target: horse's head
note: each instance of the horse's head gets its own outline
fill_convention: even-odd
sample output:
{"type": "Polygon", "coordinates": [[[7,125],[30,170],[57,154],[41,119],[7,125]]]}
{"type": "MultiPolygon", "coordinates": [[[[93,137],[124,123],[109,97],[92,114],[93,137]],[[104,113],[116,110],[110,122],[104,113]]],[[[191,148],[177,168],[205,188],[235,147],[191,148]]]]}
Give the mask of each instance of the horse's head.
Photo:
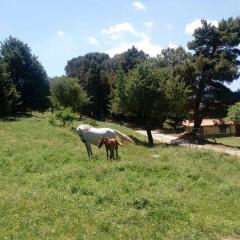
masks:
{"type": "Polygon", "coordinates": [[[77,131],[81,130],[82,131],[86,131],[92,128],[93,127],[87,124],[81,124],[77,127],[77,131]]]}
{"type": "Polygon", "coordinates": [[[86,132],[91,128],[93,128],[89,125],[79,125],[76,129],[76,131],[80,137],[83,143],[84,142],[85,144],[86,141],[84,137],[84,133],[86,132]]]}

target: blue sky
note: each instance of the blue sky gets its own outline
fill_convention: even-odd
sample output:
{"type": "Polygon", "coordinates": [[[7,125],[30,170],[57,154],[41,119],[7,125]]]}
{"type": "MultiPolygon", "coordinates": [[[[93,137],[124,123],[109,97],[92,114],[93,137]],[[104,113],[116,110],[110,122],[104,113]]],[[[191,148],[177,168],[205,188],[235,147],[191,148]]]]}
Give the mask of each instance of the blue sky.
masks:
{"type": "MultiPolygon", "coordinates": [[[[39,57],[40,62],[42,63],[50,77],[65,74],[64,68],[68,60],[72,58],[93,51],[105,52],[111,55],[122,52],[134,44],[137,48],[141,49],[153,56],[160,52],[162,48],[171,47],[175,47],[179,45],[185,46],[192,38],[191,34],[195,27],[199,26],[199,19],[204,18],[209,20],[215,25],[223,18],[227,18],[231,16],[235,17],[240,15],[240,0],[170,0],[166,1],[160,0],[143,0],[139,1],[129,0],[84,0],[42,0],[38,1],[30,0],[0,0],[0,42],[10,35],[17,37],[27,43],[32,48],[32,52],[39,57]]],[[[233,91],[240,87],[240,79],[231,84],[233,91]]]]}

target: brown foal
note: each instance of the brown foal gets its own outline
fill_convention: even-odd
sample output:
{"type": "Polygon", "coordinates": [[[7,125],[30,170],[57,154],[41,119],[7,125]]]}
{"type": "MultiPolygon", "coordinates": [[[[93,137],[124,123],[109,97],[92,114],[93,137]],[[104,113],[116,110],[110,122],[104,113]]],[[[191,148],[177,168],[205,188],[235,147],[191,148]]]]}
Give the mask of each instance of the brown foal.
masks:
{"type": "Polygon", "coordinates": [[[104,145],[105,145],[107,156],[107,160],[109,157],[109,151],[110,153],[110,159],[114,159],[114,149],[116,152],[116,156],[118,159],[118,147],[119,145],[122,146],[122,142],[121,144],[117,139],[113,138],[103,137],[99,140],[98,148],[101,148],[103,144],[104,145]]]}

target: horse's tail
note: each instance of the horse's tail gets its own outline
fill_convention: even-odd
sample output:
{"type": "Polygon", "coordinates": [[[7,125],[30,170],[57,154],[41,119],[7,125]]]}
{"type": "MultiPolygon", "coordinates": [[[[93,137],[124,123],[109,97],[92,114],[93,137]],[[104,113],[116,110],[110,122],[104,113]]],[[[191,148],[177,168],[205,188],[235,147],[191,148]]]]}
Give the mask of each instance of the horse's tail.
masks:
{"type": "Polygon", "coordinates": [[[134,143],[134,141],[129,137],[125,134],[120,132],[121,131],[115,130],[114,130],[119,138],[122,140],[120,141],[124,141],[125,140],[129,142],[134,143]]]}
{"type": "Polygon", "coordinates": [[[123,144],[121,142],[117,141],[117,144],[121,146],[123,146],[123,144]]]}

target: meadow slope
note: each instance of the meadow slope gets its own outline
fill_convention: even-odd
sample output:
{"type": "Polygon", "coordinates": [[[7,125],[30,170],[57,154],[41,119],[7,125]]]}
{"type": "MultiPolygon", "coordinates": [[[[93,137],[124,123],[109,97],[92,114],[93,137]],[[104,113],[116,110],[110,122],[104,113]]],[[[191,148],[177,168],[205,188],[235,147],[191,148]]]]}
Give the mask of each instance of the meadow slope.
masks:
{"type": "MultiPolygon", "coordinates": [[[[49,125],[47,115],[39,115],[29,118],[22,118],[17,121],[0,121],[0,239],[139,239],[223,239],[229,237],[237,240],[240,236],[240,159],[212,152],[170,146],[160,145],[150,148],[144,143],[139,145],[127,144],[120,150],[120,160],[111,162],[106,160],[104,149],[93,148],[94,156],[93,160],[88,160],[85,148],[77,136],[67,128],[49,125]]],[[[138,135],[129,129],[113,124],[99,123],[99,126],[110,126],[141,139],[143,137],[138,135]]],[[[74,122],[75,127],[80,122],[74,122]]]]}

